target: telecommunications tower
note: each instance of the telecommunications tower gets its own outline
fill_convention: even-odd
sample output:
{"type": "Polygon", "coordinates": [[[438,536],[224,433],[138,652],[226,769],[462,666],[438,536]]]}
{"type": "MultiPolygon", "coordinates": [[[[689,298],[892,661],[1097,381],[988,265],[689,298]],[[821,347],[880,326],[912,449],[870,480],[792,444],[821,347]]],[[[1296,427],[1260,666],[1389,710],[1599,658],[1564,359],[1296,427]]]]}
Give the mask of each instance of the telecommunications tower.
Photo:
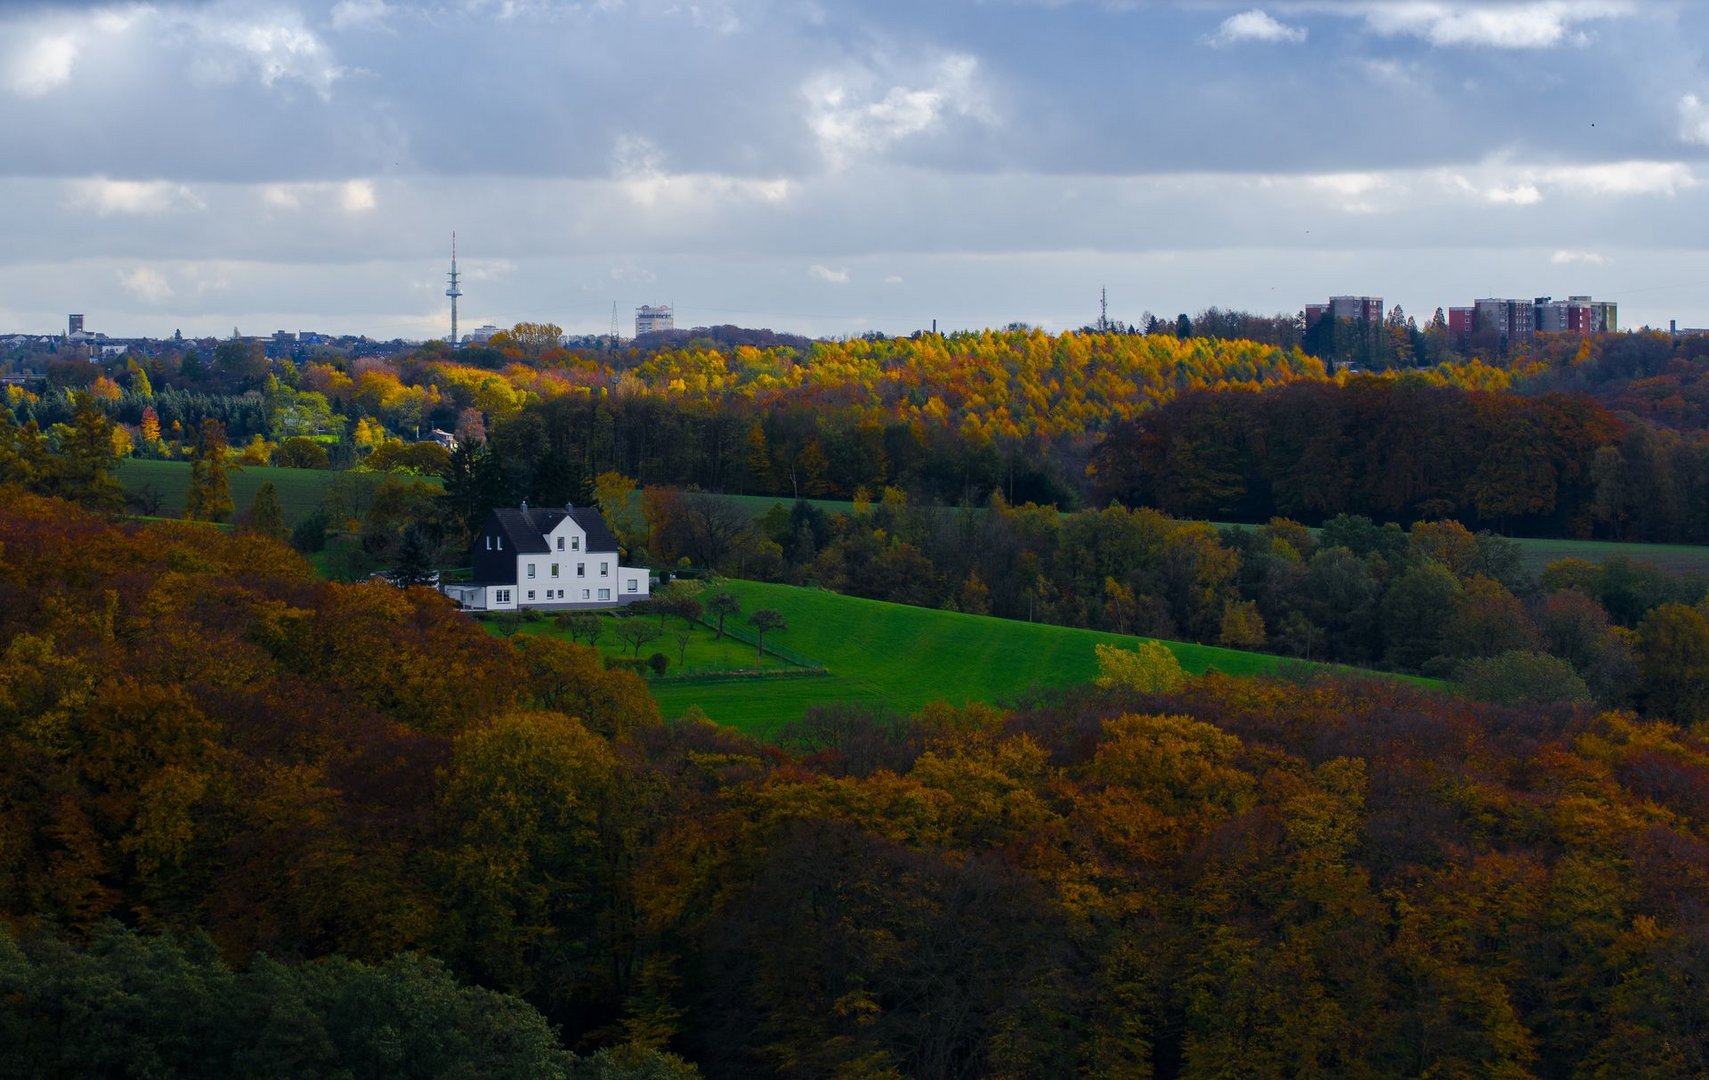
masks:
{"type": "Polygon", "coordinates": [[[450,271],[448,277],[449,285],[445,293],[451,303],[451,331],[449,340],[453,349],[457,348],[458,344],[457,319],[457,302],[462,293],[459,287],[459,277],[456,261],[456,236],[454,231],[452,237],[451,260],[450,271]]]}

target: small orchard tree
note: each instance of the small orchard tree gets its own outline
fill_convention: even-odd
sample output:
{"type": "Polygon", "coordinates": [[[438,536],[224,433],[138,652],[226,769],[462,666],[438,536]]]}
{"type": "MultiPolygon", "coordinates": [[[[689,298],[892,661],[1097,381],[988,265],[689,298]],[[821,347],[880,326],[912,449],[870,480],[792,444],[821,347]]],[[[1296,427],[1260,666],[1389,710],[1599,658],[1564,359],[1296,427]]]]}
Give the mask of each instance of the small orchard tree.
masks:
{"type": "Polygon", "coordinates": [[[781,612],[768,608],[756,609],[748,617],[747,622],[755,628],[759,658],[764,658],[764,637],[767,632],[787,630],[787,624],[781,612]]]}
{"type": "Polygon", "coordinates": [[[561,616],[560,624],[569,634],[573,641],[581,642],[591,647],[595,646],[605,627],[605,623],[600,615],[590,612],[576,612],[561,616]]]}
{"type": "Polygon", "coordinates": [[[619,639],[632,647],[635,659],[639,659],[641,647],[660,637],[663,631],[647,620],[636,617],[627,617],[617,621],[616,633],[619,639]]]}
{"type": "Polygon", "coordinates": [[[678,617],[683,621],[685,628],[691,629],[701,618],[703,611],[703,605],[697,597],[691,594],[683,593],[670,598],[669,604],[667,609],[669,613],[678,617]]]}
{"type": "Polygon", "coordinates": [[[724,624],[727,617],[739,614],[741,607],[739,598],[732,592],[726,589],[720,589],[713,592],[705,598],[703,606],[706,613],[717,620],[717,640],[721,640],[724,633],[724,624]]]}
{"type": "Polygon", "coordinates": [[[1175,691],[1185,684],[1186,674],[1173,652],[1159,641],[1142,641],[1135,650],[1100,644],[1094,645],[1099,671],[1094,683],[1103,689],[1126,688],[1145,693],[1165,693],[1175,691]]]}
{"type": "Polygon", "coordinates": [[[686,650],[693,637],[692,629],[679,629],[673,635],[679,649],[678,662],[679,668],[685,666],[686,650]]]}

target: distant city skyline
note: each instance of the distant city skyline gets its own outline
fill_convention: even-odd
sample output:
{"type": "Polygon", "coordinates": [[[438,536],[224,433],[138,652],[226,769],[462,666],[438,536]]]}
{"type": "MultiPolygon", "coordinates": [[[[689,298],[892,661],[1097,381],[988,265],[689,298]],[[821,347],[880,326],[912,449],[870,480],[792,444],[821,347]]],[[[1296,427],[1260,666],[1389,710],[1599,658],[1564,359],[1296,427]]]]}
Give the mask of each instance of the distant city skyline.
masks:
{"type": "Polygon", "coordinates": [[[1709,77],[1698,43],[1709,38],[1709,5],[1661,0],[1193,0],[794,4],[765,0],[639,0],[584,5],[545,0],[26,0],[0,10],[0,131],[11,151],[0,171],[0,332],[53,332],[73,310],[111,336],[219,336],[303,329],[427,340],[447,334],[447,236],[458,231],[463,325],[556,322],[571,334],[607,334],[612,310],[673,303],[678,327],[732,323],[816,336],[1029,324],[1060,330],[1095,323],[1104,286],[1111,318],[1131,322],[1215,306],[1287,314],[1330,294],[1379,294],[1417,318],[1483,297],[1590,294],[1619,302],[1623,327],[1709,324],[1709,258],[1696,224],[1709,219],[1709,77]]]}
{"type": "MultiPolygon", "coordinates": [[[[1301,330],[1308,329],[1317,319],[1332,313],[1339,319],[1382,321],[1393,307],[1381,296],[1340,296],[1327,303],[1318,301],[1304,303],[1293,313],[1301,319],[1301,330]]],[[[1567,297],[1539,296],[1517,296],[1502,298],[1505,303],[1522,305],[1528,310],[1561,309],[1555,313],[1560,326],[1536,323],[1537,332],[1606,332],[1607,325],[1580,326],[1569,301],[1594,302],[1597,309],[1617,309],[1618,303],[1599,298],[1571,294],[1567,297]]],[[[694,328],[675,328],[671,305],[642,305],[636,307],[632,324],[626,325],[621,314],[616,324],[620,337],[627,340],[660,330],[694,328]]],[[[273,338],[281,334],[326,337],[366,337],[377,340],[397,340],[359,330],[325,331],[311,325],[294,328],[282,327],[269,331],[243,331],[244,338],[273,338]]],[[[231,335],[217,333],[189,334],[177,328],[170,334],[120,334],[89,326],[87,334],[117,339],[169,340],[176,335],[188,340],[222,339],[231,335]]],[[[1465,304],[1439,305],[1450,328],[1455,328],[1457,317],[1465,322],[1456,332],[1463,338],[1471,323],[1472,303],[1482,307],[1491,298],[1481,298],[1465,304]]],[[[86,314],[67,314],[67,322],[59,331],[12,330],[0,333],[41,337],[84,334],[86,314]]],[[[459,342],[483,343],[495,332],[508,329],[516,324],[484,324],[451,331],[459,342]]],[[[602,330],[579,330],[562,327],[566,338],[607,338],[611,333],[609,326],[602,330]]],[[[1128,320],[1109,315],[1108,324],[1113,329],[1146,330],[1145,319],[1128,320]]],[[[1017,323],[1016,319],[967,327],[937,327],[944,332],[955,330],[998,329],[1017,323]]],[[[1430,321],[1437,307],[1421,311],[1406,311],[1407,317],[1416,319],[1421,328],[1430,321]]],[[[1080,324],[1047,329],[1062,330],[1095,329],[1104,313],[1080,324]]],[[[1669,330],[1672,323],[1680,330],[1695,327],[1674,317],[1664,324],[1647,324],[1654,330],[1669,330]]],[[[1173,328],[1176,319],[1158,311],[1149,313],[1173,328]]],[[[1177,313],[1194,317],[1213,305],[1201,305],[1191,310],[1177,313]]],[[[695,326],[728,325],[730,320],[717,320],[695,326]]],[[[450,317],[455,321],[456,301],[450,299],[450,317]]],[[[768,327],[779,333],[795,333],[787,327],[768,327]]],[[[424,343],[437,339],[430,337],[407,339],[424,343]]],[[[454,281],[445,293],[449,298],[456,285],[454,281]]],[[[1279,313],[1250,311],[1256,316],[1279,313]]],[[[1618,330],[1640,329],[1621,325],[1618,330]]],[[[1224,305],[1223,310],[1237,310],[1224,305]]],[[[551,320],[517,320],[538,322],[551,320]]],[[[1101,289],[1100,300],[1106,299],[1101,289]]]]}

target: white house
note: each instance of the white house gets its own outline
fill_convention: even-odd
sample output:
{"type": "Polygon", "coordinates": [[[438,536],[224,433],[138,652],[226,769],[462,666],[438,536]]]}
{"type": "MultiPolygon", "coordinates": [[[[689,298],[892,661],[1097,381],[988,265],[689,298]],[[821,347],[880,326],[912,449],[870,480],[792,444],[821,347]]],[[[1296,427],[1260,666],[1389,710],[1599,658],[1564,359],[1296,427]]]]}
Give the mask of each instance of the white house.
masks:
{"type": "Polygon", "coordinates": [[[488,515],[471,548],[472,582],[444,586],[442,591],[465,608],[480,610],[546,609],[557,610],[614,608],[650,597],[648,570],[620,566],[618,543],[596,508],[530,509],[525,502],[520,508],[495,509],[488,515]]]}

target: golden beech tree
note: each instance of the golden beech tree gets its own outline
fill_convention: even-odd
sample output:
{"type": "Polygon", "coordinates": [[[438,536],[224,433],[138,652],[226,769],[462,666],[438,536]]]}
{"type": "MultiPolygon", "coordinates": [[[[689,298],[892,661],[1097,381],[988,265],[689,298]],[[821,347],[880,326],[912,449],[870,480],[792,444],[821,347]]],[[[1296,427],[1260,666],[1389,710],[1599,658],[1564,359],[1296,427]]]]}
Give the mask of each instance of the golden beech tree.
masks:
{"type": "Polygon", "coordinates": [[[1146,693],[1167,693],[1178,689],[1186,682],[1186,675],[1174,653],[1161,642],[1148,640],[1140,642],[1131,650],[1112,645],[1094,644],[1099,672],[1096,681],[1099,687],[1128,689],[1146,693]]]}
{"type": "Polygon", "coordinates": [[[439,783],[438,814],[443,841],[438,869],[450,898],[446,933],[477,971],[510,990],[527,991],[549,987],[566,997],[594,993],[592,984],[608,975],[600,929],[609,904],[612,868],[604,855],[606,830],[610,828],[618,764],[609,745],[572,718],[549,712],[513,712],[497,716],[459,735],[439,783]]]}

